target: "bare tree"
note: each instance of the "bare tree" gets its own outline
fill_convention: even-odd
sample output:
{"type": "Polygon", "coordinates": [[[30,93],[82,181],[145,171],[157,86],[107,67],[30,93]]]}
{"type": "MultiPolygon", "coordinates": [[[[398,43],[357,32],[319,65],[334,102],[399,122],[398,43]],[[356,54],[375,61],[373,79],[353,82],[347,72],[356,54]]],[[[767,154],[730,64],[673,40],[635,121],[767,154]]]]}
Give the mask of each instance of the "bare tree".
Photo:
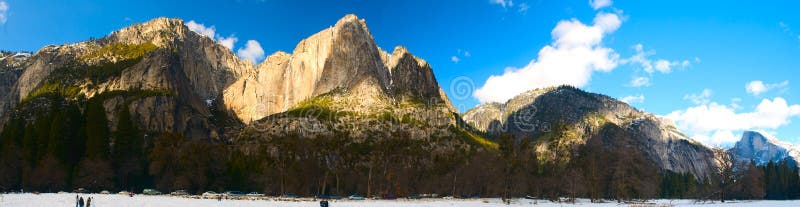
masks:
{"type": "Polygon", "coordinates": [[[726,150],[722,148],[713,148],[712,151],[714,155],[714,158],[718,168],[717,173],[719,181],[719,191],[721,203],[725,201],[725,196],[726,192],[735,179],[734,176],[734,162],[733,158],[730,153],[726,150]]]}
{"type": "Polygon", "coordinates": [[[562,186],[567,194],[569,198],[569,202],[574,203],[579,196],[583,195],[585,189],[583,173],[580,168],[574,168],[567,170],[566,175],[562,177],[562,186]]]}

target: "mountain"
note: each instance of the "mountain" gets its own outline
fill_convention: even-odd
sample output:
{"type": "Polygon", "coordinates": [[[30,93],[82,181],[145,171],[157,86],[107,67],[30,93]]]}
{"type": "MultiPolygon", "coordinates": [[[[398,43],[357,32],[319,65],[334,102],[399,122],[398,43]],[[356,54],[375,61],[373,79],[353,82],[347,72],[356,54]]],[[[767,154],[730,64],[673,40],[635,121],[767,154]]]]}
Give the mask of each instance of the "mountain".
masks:
{"type": "Polygon", "coordinates": [[[432,193],[475,196],[530,195],[557,197],[584,187],[591,197],[641,198],[658,196],[659,188],[682,189],[694,182],[709,180],[716,168],[711,150],[681,134],[670,122],[633,108],[613,98],[565,86],[528,91],[504,103],[486,104],[459,115],[440,86],[429,63],[400,45],[388,52],[377,46],[365,20],[347,14],[331,26],[300,41],[291,53],[277,51],[255,66],[212,39],[189,30],[181,19],[159,18],[118,30],[104,37],[71,44],[47,46],[32,54],[2,52],[0,58],[0,184],[7,189],[54,191],[83,187],[92,190],[140,190],[147,187],[167,191],[182,189],[193,192],[237,190],[299,195],[400,194],[432,193]],[[661,177],[683,181],[660,185],[661,177]]]}
{"type": "MultiPolygon", "coordinates": [[[[699,179],[711,178],[716,169],[712,151],[706,147],[681,133],[671,122],[634,108],[623,102],[604,95],[589,93],[573,87],[563,86],[533,90],[523,93],[503,103],[488,103],[467,111],[463,116],[465,121],[475,128],[489,135],[513,134],[517,137],[534,140],[537,154],[552,155],[541,159],[548,162],[568,162],[582,153],[593,153],[600,152],[590,150],[580,151],[579,147],[611,149],[627,149],[635,153],[642,155],[646,161],[652,163],[659,169],[679,173],[690,173],[699,179]]],[[[606,156],[602,154],[589,154],[588,156],[606,156]]]]}
{"type": "Polygon", "coordinates": [[[744,131],[741,138],[729,151],[737,160],[746,161],[754,161],[756,165],[765,165],[769,162],[776,162],[788,161],[796,165],[800,159],[800,148],[789,143],[783,142],[774,137],[766,133],[757,131],[744,131]]]}
{"type": "MultiPolygon", "coordinates": [[[[4,156],[0,157],[0,185],[28,189],[62,189],[69,183],[94,189],[108,188],[129,189],[155,186],[163,190],[186,189],[202,191],[212,187],[241,186],[236,189],[277,190],[311,194],[310,189],[325,188],[333,184],[304,179],[310,177],[330,178],[353,177],[357,183],[375,183],[379,190],[409,193],[416,188],[445,188],[443,176],[451,176],[475,154],[497,151],[497,144],[460,126],[462,120],[439,85],[429,64],[402,46],[395,47],[390,53],[378,47],[364,20],[352,15],[346,15],[332,26],[302,40],[292,53],[276,52],[258,66],[240,59],[228,49],[209,38],[189,30],[181,19],[159,18],[116,31],[105,37],[71,44],[46,46],[32,55],[3,53],[0,71],[0,126],[0,150],[4,156]],[[306,176],[293,178],[272,169],[286,169],[306,176]],[[54,178],[43,182],[27,175],[38,175],[54,178]],[[88,166],[105,170],[77,170],[88,166]],[[198,171],[209,165],[222,165],[198,171]]],[[[364,185],[350,185],[349,190],[366,192],[364,185]]]]}
{"type": "MultiPolygon", "coordinates": [[[[377,47],[364,21],[353,15],[347,15],[331,27],[309,37],[299,43],[293,54],[277,52],[255,67],[242,61],[230,51],[210,39],[188,30],[181,20],[161,18],[120,30],[102,39],[66,45],[45,47],[26,61],[16,61],[13,68],[4,69],[2,87],[7,97],[3,98],[1,114],[11,110],[16,104],[26,99],[36,99],[36,90],[45,86],[59,85],[77,91],[73,96],[82,96],[88,99],[105,92],[162,90],[177,96],[131,100],[137,123],[147,131],[161,132],[166,131],[183,133],[190,137],[207,137],[218,138],[222,132],[203,129],[216,128],[210,119],[217,108],[246,124],[276,113],[285,112],[303,101],[336,90],[362,93],[349,95],[364,100],[350,106],[362,111],[391,108],[395,105],[404,104],[440,105],[443,113],[453,113],[453,107],[439,86],[429,65],[423,60],[414,56],[400,45],[390,54],[377,47]]],[[[115,118],[119,100],[112,97],[105,102],[114,129],[115,118]]]]}
{"type": "MultiPolygon", "coordinates": [[[[12,53],[0,52],[0,123],[2,123],[6,116],[5,113],[13,108],[13,98],[11,97],[13,86],[19,78],[23,70],[22,66],[30,56],[30,53],[12,53]]],[[[2,124],[0,124],[0,130],[2,130],[2,124]]]]}
{"type": "Polygon", "coordinates": [[[3,82],[2,88],[10,89],[2,101],[6,107],[1,108],[0,114],[5,114],[15,107],[19,108],[28,103],[36,102],[42,97],[58,96],[70,101],[90,99],[114,92],[128,92],[129,94],[104,97],[102,101],[112,129],[116,129],[117,112],[126,107],[134,116],[135,122],[143,131],[160,132],[176,132],[192,137],[218,137],[213,125],[209,120],[211,112],[205,101],[221,96],[223,89],[232,83],[245,72],[253,70],[251,65],[242,61],[229,50],[210,39],[191,31],[178,19],[159,18],[148,22],[132,26],[112,33],[104,38],[71,44],[44,47],[21,63],[16,67],[20,74],[14,79],[3,82]],[[138,93],[139,97],[130,99],[130,93],[138,93]]]}
{"type": "Polygon", "coordinates": [[[280,52],[270,55],[265,62],[259,65],[254,73],[245,74],[224,91],[224,105],[243,122],[252,124],[245,132],[249,137],[284,136],[290,133],[319,134],[331,135],[335,132],[347,132],[351,138],[390,137],[399,132],[408,133],[413,137],[450,136],[467,132],[454,127],[459,120],[453,107],[437,82],[427,62],[411,54],[405,47],[398,46],[390,54],[376,46],[364,20],[360,20],[354,15],[347,15],[331,27],[302,40],[291,54],[280,52]],[[315,126],[303,132],[285,126],[315,126]],[[259,133],[249,133],[253,128],[257,129],[259,133]]]}
{"type": "Polygon", "coordinates": [[[380,101],[373,95],[379,95],[392,100],[380,100],[394,102],[389,104],[405,102],[417,102],[430,105],[441,105],[451,110],[452,106],[440,88],[429,65],[423,60],[412,55],[406,48],[398,45],[390,55],[377,46],[364,21],[360,20],[354,15],[347,15],[331,27],[315,34],[301,41],[292,54],[277,52],[269,56],[265,62],[259,65],[254,73],[247,74],[225,89],[225,105],[245,122],[251,122],[279,112],[285,112],[301,101],[335,91],[369,92],[361,98],[376,98],[355,103],[365,107],[370,107],[368,101],[380,101]],[[261,103],[255,107],[251,103],[261,103]]]}

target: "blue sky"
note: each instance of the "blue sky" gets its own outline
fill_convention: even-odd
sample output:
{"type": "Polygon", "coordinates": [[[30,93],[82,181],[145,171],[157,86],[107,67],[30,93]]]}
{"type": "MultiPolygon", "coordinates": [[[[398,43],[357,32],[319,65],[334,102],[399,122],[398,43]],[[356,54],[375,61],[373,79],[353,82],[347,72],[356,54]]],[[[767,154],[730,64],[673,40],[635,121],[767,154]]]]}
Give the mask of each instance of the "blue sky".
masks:
{"type": "MultiPolygon", "coordinates": [[[[728,145],[737,139],[743,130],[763,130],[787,142],[800,143],[800,98],[794,88],[800,81],[800,14],[798,1],[697,1],[683,0],[661,1],[620,1],[600,0],[548,1],[526,0],[422,1],[411,0],[383,1],[354,0],[328,1],[229,0],[217,1],[108,1],[86,0],[63,1],[27,0],[0,0],[0,50],[35,51],[46,45],[74,42],[102,36],[131,24],[163,16],[191,20],[207,28],[214,27],[215,34],[222,38],[235,37],[234,51],[245,48],[248,40],[255,40],[267,55],[279,50],[290,52],[301,39],[332,25],[345,14],[354,13],[365,19],[379,46],[389,51],[397,45],[404,45],[414,54],[427,60],[432,66],[440,84],[462,112],[484,101],[507,100],[503,94],[552,84],[569,83],[591,91],[626,100],[638,108],[673,119],[686,134],[711,145],[728,145]],[[454,80],[465,81],[473,87],[466,91],[450,90],[454,80]]],[[[256,52],[251,58],[262,59],[256,52]]]]}

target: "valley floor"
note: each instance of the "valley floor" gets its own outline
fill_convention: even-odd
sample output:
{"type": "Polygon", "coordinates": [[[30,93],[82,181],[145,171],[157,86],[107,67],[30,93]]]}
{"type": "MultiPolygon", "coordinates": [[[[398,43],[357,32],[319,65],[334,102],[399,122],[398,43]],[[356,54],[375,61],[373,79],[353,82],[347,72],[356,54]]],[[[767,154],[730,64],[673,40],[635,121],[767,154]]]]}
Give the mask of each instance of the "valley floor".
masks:
{"type": "MultiPolygon", "coordinates": [[[[199,199],[164,196],[152,196],[136,195],[132,197],[121,195],[82,194],[83,197],[93,197],[91,207],[183,207],[187,206],[198,207],[215,207],[219,206],[232,207],[248,207],[263,206],[270,207],[274,206],[287,207],[312,207],[319,206],[318,201],[287,201],[259,200],[255,201],[247,200],[231,200],[199,199]]],[[[643,204],[630,205],[613,202],[603,203],[590,203],[586,200],[581,200],[575,204],[554,203],[547,201],[523,199],[515,199],[510,206],[644,206],[660,207],[665,206],[786,206],[800,206],[800,200],[784,201],[737,201],[722,203],[696,203],[692,200],[656,200],[643,204]]],[[[487,198],[485,199],[456,199],[452,200],[436,199],[408,200],[401,199],[392,201],[380,200],[369,200],[361,201],[339,200],[329,202],[331,207],[423,207],[446,206],[470,207],[487,206],[507,206],[496,198],[487,198]]],[[[0,207],[57,207],[61,206],[68,207],[75,206],[75,194],[71,193],[63,194],[0,194],[0,207]]]]}

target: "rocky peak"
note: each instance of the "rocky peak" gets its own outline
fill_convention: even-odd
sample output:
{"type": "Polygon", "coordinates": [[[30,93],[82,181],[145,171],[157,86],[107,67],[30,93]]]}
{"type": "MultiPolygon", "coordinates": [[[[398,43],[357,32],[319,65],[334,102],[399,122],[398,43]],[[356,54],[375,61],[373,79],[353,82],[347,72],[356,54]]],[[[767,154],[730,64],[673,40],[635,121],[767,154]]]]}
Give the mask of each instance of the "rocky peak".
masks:
{"type": "MultiPolygon", "coordinates": [[[[114,32],[104,38],[71,44],[46,46],[25,60],[21,67],[19,74],[4,75],[1,88],[2,96],[0,102],[0,115],[5,113],[43,84],[66,84],[89,98],[108,91],[165,91],[173,96],[148,98],[132,102],[130,106],[131,114],[146,131],[194,132],[185,134],[191,137],[212,137],[208,123],[211,102],[220,97],[223,91],[243,74],[250,74],[254,69],[252,65],[240,59],[229,49],[210,39],[189,30],[182,20],[169,18],[159,18],[146,22],[132,25],[114,32]]],[[[110,103],[105,106],[111,111],[116,110],[122,102],[115,104],[110,103]]],[[[115,113],[109,113],[109,120],[114,120],[115,113]]]]}
{"type": "MultiPolygon", "coordinates": [[[[569,124],[583,120],[587,115],[596,114],[606,118],[611,122],[619,124],[630,121],[634,118],[641,117],[643,113],[624,103],[604,95],[586,92],[572,86],[559,86],[529,90],[510,99],[505,103],[486,103],[464,113],[465,121],[474,123],[473,127],[488,133],[501,133],[496,131],[491,131],[490,127],[496,127],[500,125],[507,125],[504,130],[512,132],[517,131],[518,120],[528,120],[534,114],[540,118],[539,122],[556,123],[561,122],[569,124]]],[[[501,128],[493,128],[497,130],[501,128]]]]}
{"type": "Polygon", "coordinates": [[[142,23],[133,25],[114,32],[106,39],[112,42],[118,42],[130,44],[141,44],[147,42],[152,43],[160,47],[166,47],[170,45],[178,38],[184,38],[189,30],[184,24],[183,20],[175,18],[169,18],[161,17],[142,23]]]}
{"type": "Polygon", "coordinates": [[[396,46],[391,54],[386,53],[382,51],[385,56],[384,63],[392,74],[397,67],[398,63],[399,65],[402,61],[406,61],[409,63],[416,64],[418,69],[424,70],[425,67],[429,68],[430,67],[426,61],[418,57],[413,55],[406,47],[402,46],[396,46]]]}
{"type": "Polygon", "coordinates": [[[363,19],[359,19],[354,15],[350,14],[337,21],[335,25],[303,39],[295,48],[292,54],[277,52],[271,55],[261,64],[253,74],[246,74],[226,89],[224,100],[229,110],[246,123],[269,115],[285,111],[302,101],[335,91],[344,92],[353,96],[358,93],[362,99],[371,97],[377,100],[363,100],[363,102],[397,99],[431,104],[443,104],[452,108],[440,88],[429,65],[423,60],[412,55],[402,46],[396,47],[392,54],[388,54],[377,46],[363,19]],[[352,93],[346,92],[358,90],[352,93]]]}
{"type": "Polygon", "coordinates": [[[351,27],[354,29],[359,29],[365,32],[369,35],[370,39],[372,37],[368,29],[366,24],[366,20],[362,19],[360,19],[354,14],[347,14],[337,21],[334,27],[335,28],[333,32],[335,32],[335,30],[340,30],[346,27],[351,27]]]}
{"type": "Polygon", "coordinates": [[[620,101],[604,95],[586,92],[572,86],[559,86],[532,90],[521,94],[504,103],[488,103],[467,111],[463,116],[466,123],[490,135],[496,135],[504,133],[514,134],[519,138],[529,138],[537,140],[537,153],[544,155],[560,155],[546,158],[545,162],[558,162],[569,161],[571,152],[562,150],[583,145],[596,138],[601,142],[603,147],[614,149],[632,147],[661,169],[676,172],[689,172],[699,179],[708,178],[716,167],[712,161],[713,155],[709,149],[681,133],[671,123],[649,113],[642,112],[620,101]]]}
{"type": "Polygon", "coordinates": [[[756,131],[744,131],[741,138],[730,151],[738,160],[747,161],[753,161],[759,165],[764,165],[771,161],[776,162],[787,160],[797,163],[800,159],[800,149],[792,144],[781,141],[764,132],[756,131]]]}
{"type": "Polygon", "coordinates": [[[372,86],[384,90],[388,89],[388,72],[382,63],[379,50],[372,36],[367,28],[364,20],[358,20],[355,15],[350,14],[339,20],[331,30],[332,34],[331,39],[331,50],[315,90],[314,95],[322,94],[339,87],[348,88],[354,88],[357,84],[368,83],[374,83],[379,85],[372,86]]]}

